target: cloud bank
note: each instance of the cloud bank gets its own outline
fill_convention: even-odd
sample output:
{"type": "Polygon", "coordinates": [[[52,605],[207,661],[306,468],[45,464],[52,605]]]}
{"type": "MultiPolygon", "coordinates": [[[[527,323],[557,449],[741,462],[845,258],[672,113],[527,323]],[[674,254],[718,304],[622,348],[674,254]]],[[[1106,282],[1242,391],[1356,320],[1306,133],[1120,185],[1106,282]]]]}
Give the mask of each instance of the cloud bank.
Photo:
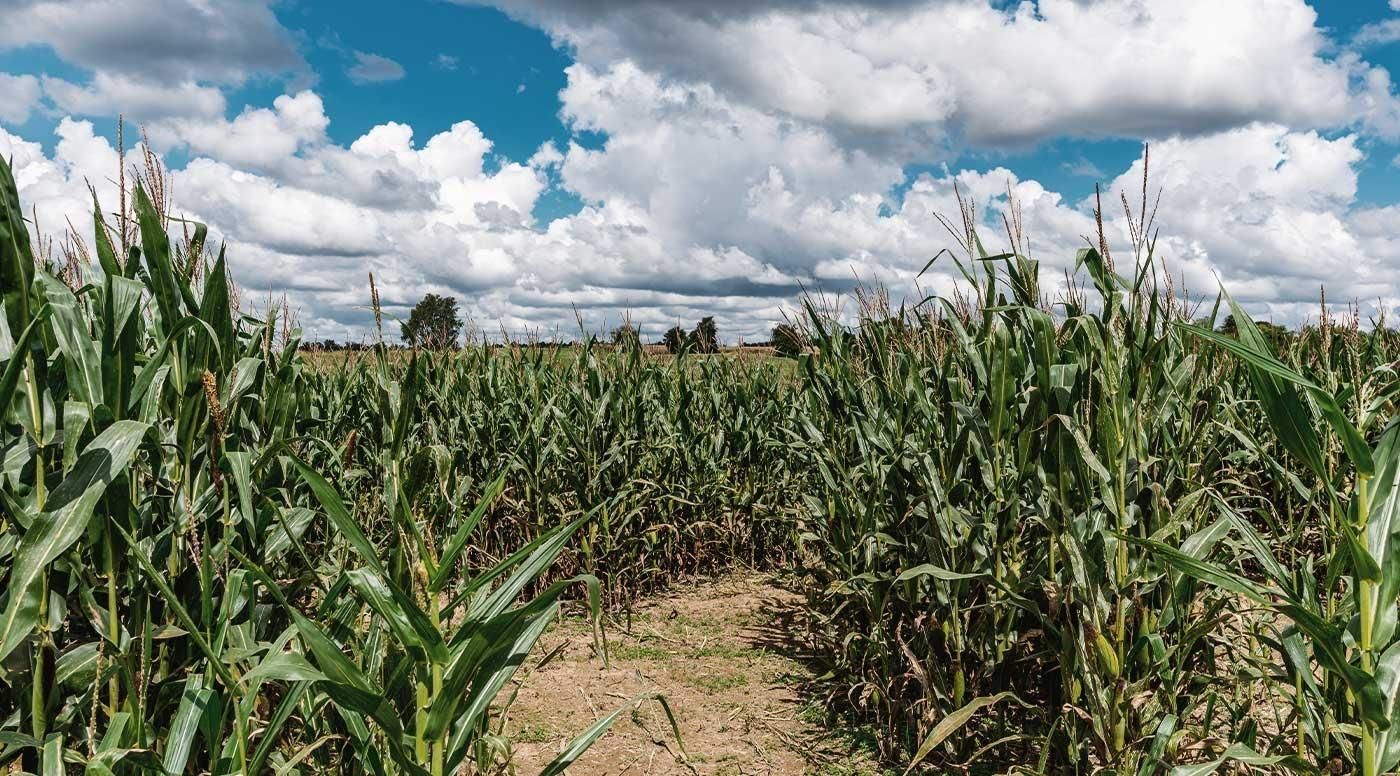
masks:
{"type": "MultiPolygon", "coordinates": [[[[115,170],[116,151],[81,118],[141,103],[157,150],[182,160],[170,177],[177,208],[229,241],[235,272],[253,299],[287,290],[313,337],[358,338],[369,326],[367,273],[374,272],[391,315],[402,315],[423,292],[452,294],[484,330],[571,334],[579,317],[595,332],[629,315],[649,336],[713,313],[727,338],[763,338],[803,290],[844,292],[858,282],[886,283],[896,301],[951,291],[954,275],[942,265],[919,277],[930,257],[954,242],[937,216],[957,216],[955,187],[972,203],[989,243],[1000,244],[1008,194],[1020,202],[1033,254],[1056,276],[1095,228],[1084,192],[1058,192],[1002,166],[951,170],[945,163],[963,151],[1020,149],[1061,137],[1150,139],[1154,189],[1161,188],[1159,249],[1185,289],[1213,295],[1219,280],[1260,314],[1293,323],[1312,313],[1322,283],[1331,299],[1360,298],[1365,308],[1396,306],[1400,209],[1358,204],[1355,194],[1369,144],[1396,140],[1400,112],[1388,72],[1330,38],[1302,0],[1253,0],[1241,3],[1049,0],[1002,9],[978,2],[785,2],[758,8],[620,0],[570,3],[500,0],[507,12],[541,27],[575,55],[560,100],[560,118],[579,140],[542,147],[528,159],[503,159],[469,116],[430,138],[399,122],[384,123],[342,146],[326,133],[333,120],[316,90],[292,89],[269,104],[227,114],[221,84],[301,67],[299,55],[276,45],[286,32],[236,46],[228,62],[209,64],[171,51],[139,65],[85,55],[96,73],[89,84],[42,83],[44,97],[63,114],[52,153],[0,127],[0,154],[14,155],[22,195],[52,225],[89,218],[85,181],[106,182],[115,170]],[[535,207],[556,186],[583,199],[579,213],[543,223],[535,207]],[[153,77],[173,77],[182,111],[141,86],[153,77]],[[932,164],[934,172],[909,174],[914,164],[932,164]]],[[[22,75],[0,86],[19,95],[0,122],[20,123],[41,99],[22,75]]],[[[27,31],[10,39],[41,40],[59,4],[26,3],[27,31]]],[[[1140,163],[1106,171],[1113,203],[1121,189],[1138,206],[1140,163]]],[[[248,1],[228,6],[245,30],[262,29],[267,5],[248,1]]],[[[1121,242],[1127,224],[1110,214],[1107,229],[1121,242]]],[[[1103,176],[1087,161],[1075,175],[1103,176]]]]}

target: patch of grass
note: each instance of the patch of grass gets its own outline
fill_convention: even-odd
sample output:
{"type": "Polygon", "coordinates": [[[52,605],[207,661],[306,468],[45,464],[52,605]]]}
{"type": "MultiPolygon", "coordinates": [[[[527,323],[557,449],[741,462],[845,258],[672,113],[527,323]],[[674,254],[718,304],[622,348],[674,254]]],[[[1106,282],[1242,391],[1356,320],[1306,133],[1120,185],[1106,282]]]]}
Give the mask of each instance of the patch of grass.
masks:
{"type": "Polygon", "coordinates": [[[824,776],[900,776],[899,770],[874,766],[857,758],[846,758],[835,762],[823,764],[820,773],[824,776]]]}
{"type": "Polygon", "coordinates": [[[615,644],[610,646],[611,657],[623,660],[636,660],[665,661],[673,658],[673,653],[661,647],[648,644],[615,644]]]}
{"type": "Polygon", "coordinates": [[[750,679],[742,673],[685,672],[680,675],[681,680],[687,685],[704,691],[713,694],[746,686],[750,679]]]}
{"type": "Polygon", "coordinates": [[[799,720],[806,724],[816,726],[822,726],[826,724],[828,720],[828,713],[818,700],[812,699],[803,704],[799,710],[797,716],[799,720]]]}
{"type": "Polygon", "coordinates": [[[528,724],[510,735],[512,743],[539,744],[546,743],[554,739],[554,734],[542,725],[536,724],[528,724]]]}
{"type": "Polygon", "coordinates": [[[880,766],[878,735],[875,727],[830,711],[818,700],[810,699],[798,710],[797,718],[811,727],[824,729],[824,738],[833,751],[841,752],[835,759],[822,765],[819,772],[826,776],[899,776],[901,770],[880,766]]]}

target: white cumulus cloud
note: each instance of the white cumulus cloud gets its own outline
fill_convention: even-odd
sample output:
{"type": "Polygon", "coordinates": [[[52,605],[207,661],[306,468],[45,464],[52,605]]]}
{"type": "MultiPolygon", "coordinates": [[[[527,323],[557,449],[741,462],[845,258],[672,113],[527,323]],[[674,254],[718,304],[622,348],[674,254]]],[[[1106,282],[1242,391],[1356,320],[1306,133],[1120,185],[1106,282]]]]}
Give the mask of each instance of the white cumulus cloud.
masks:
{"type": "Polygon", "coordinates": [[[4,6],[4,22],[0,27],[0,50],[30,45],[49,45],[64,60],[86,69],[156,83],[199,81],[240,84],[252,75],[304,72],[306,66],[298,52],[292,34],[280,24],[273,12],[271,0],[11,0],[4,6]]]}
{"type": "Polygon", "coordinates": [[[1352,55],[1332,56],[1333,44],[1317,24],[1316,12],[1302,0],[1255,0],[1221,3],[1210,0],[1043,0],[999,9],[982,0],[935,0],[917,3],[798,3],[752,6],[750,13],[714,13],[697,4],[660,2],[563,3],[552,0],[498,0],[496,4],[542,26],[577,52],[581,63],[600,69],[626,59],[665,78],[709,84],[720,94],[760,109],[827,126],[853,144],[901,148],[906,154],[936,156],[947,146],[1026,145],[1054,136],[1142,136],[1207,133],[1264,120],[1305,128],[1380,122],[1378,130],[1393,134],[1394,94],[1377,69],[1352,55]]]}
{"type": "Polygon", "coordinates": [[[138,121],[177,116],[222,116],[226,108],[223,94],[218,88],[200,85],[192,81],[173,83],[157,83],[99,71],[88,84],[82,85],[58,78],[46,76],[42,78],[44,92],[59,111],[76,116],[109,116],[121,114],[138,121]]]}
{"type": "MultiPolygon", "coordinates": [[[[957,218],[959,194],[971,204],[987,245],[1002,247],[1008,196],[1017,200],[1033,255],[1043,261],[1049,291],[1095,228],[1087,178],[1106,179],[1107,230],[1120,252],[1128,235],[1117,192],[1140,201],[1141,162],[1119,169],[1080,157],[1069,167],[1086,188],[1062,192],[996,163],[946,167],[960,151],[1023,149],[1057,137],[1151,139],[1152,190],[1161,192],[1159,250],[1186,289],[1213,296],[1219,280],[1255,311],[1288,323],[1311,314],[1322,283],[1331,297],[1394,307],[1400,256],[1397,207],[1358,204],[1356,192],[1367,150],[1400,136],[1400,109],[1388,71],[1366,61],[1358,44],[1333,40],[1302,0],[1099,0],[1049,0],[1006,7],[972,0],[793,0],[764,4],[601,0],[585,3],[499,0],[509,11],[546,29],[577,58],[559,95],[560,117],[574,139],[543,144],[526,160],[504,159],[469,115],[427,138],[402,121],[384,121],[348,143],[332,140],[325,103],[315,91],[292,88],[272,102],[227,111],[221,86],[295,66],[248,42],[227,65],[173,57],[143,68],[92,59],[93,79],[82,86],[50,78],[40,84],[55,108],[75,116],[109,115],[115,102],[141,102],[154,147],[184,162],[169,176],[177,211],[210,224],[215,237],[228,240],[236,275],[253,297],[288,290],[314,336],[359,336],[368,325],[366,273],[374,272],[390,315],[402,315],[425,292],[454,294],[482,328],[571,333],[576,315],[595,331],[629,313],[649,337],[713,313],[726,337],[762,338],[804,289],[842,292],[861,282],[883,282],[898,302],[951,291],[956,275],[945,259],[921,276],[928,259],[954,242],[939,216],[957,218]],[[583,200],[580,212],[544,224],[535,211],[554,184],[583,200]],[[149,88],[158,72],[167,75],[163,94],[149,88]],[[942,164],[911,178],[912,163],[942,164]]],[[[14,155],[22,197],[37,207],[43,224],[83,223],[91,214],[85,180],[109,197],[117,153],[85,121],[63,120],[53,151],[0,130],[0,154],[14,155]]],[[[49,2],[21,0],[29,33],[0,32],[0,45],[34,39],[66,11],[49,2]]],[[[362,83],[403,78],[403,66],[378,55],[353,51],[362,83]]],[[[244,0],[217,12],[256,30],[268,5],[244,0]]],[[[12,87],[34,108],[33,83],[12,87]]]]}
{"type": "Polygon", "coordinates": [[[0,121],[21,125],[27,121],[32,111],[37,107],[41,97],[41,90],[38,78],[26,74],[16,75],[0,72],[0,121]]]}

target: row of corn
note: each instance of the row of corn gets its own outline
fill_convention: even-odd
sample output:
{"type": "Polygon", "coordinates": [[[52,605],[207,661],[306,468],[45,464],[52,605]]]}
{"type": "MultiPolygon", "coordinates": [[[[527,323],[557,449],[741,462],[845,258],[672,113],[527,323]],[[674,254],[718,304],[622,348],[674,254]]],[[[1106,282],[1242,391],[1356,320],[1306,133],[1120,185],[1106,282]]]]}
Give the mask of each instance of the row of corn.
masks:
{"type": "MultiPolygon", "coordinates": [[[[245,315],[221,254],[139,185],[113,217],[96,210],[88,271],[35,259],[8,168],[0,169],[0,765],[38,773],[493,773],[511,760],[503,723],[516,671],[565,601],[581,601],[594,618],[686,577],[739,565],[795,567],[808,598],[807,643],[825,675],[817,685],[837,724],[871,723],[887,758],[908,768],[1034,773],[1207,774],[1222,768],[1390,773],[1400,760],[1399,554],[1390,550],[1400,519],[1395,403],[1400,339],[1383,325],[1327,319],[1293,333],[1256,323],[1227,297],[1189,311],[1174,292],[1140,223],[1119,270],[1105,242],[1081,252],[1071,283],[1050,303],[1038,264],[1018,252],[990,255],[968,226],[960,296],[899,310],[869,307],[849,326],[809,305],[801,323],[808,348],[796,361],[647,356],[639,346],[470,347],[454,352],[306,354],[274,310],[245,315]]],[[[549,772],[560,772],[616,719],[619,708],[563,750],[549,772]]]]}

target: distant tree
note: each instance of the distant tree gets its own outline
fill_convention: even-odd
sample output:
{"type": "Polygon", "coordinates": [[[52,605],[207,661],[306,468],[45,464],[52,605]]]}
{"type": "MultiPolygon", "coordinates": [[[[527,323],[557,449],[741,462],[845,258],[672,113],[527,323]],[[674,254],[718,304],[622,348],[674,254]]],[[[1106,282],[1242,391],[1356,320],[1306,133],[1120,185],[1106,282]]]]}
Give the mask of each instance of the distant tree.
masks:
{"type": "Polygon", "coordinates": [[[364,349],[361,343],[351,341],[341,342],[331,338],[327,338],[319,341],[308,341],[302,347],[307,350],[332,352],[343,351],[356,351],[364,349]]]}
{"type": "Polygon", "coordinates": [[[667,330],[663,338],[663,343],[666,347],[669,353],[674,354],[680,352],[688,338],[687,334],[683,328],[677,325],[667,330]]]}
{"type": "Polygon", "coordinates": [[[462,322],[458,315],[458,303],[454,298],[429,293],[413,309],[408,320],[401,325],[402,340],[411,345],[432,350],[456,347],[462,326],[462,322]]]}
{"type": "Polygon", "coordinates": [[[718,352],[718,342],[717,329],[713,316],[705,316],[697,325],[692,335],[695,350],[699,353],[713,353],[718,352]]]}
{"type": "MultiPolygon", "coordinates": [[[[1269,344],[1271,349],[1276,353],[1286,346],[1294,335],[1287,327],[1274,324],[1267,321],[1254,321],[1255,328],[1269,344]]],[[[1228,335],[1238,335],[1238,325],[1233,315],[1227,315],[1217,330],[1228,335]]]]}
{"type": "Polygon", "coordinates": [[[630,323],[624,323],[612,331],[611,336],[612,343],[615,347],[624,348],[628,348],[640,345],[640,337],[638,329],[630,323]]]}
{"type": "Polygon", "coordinates": [[[1287,327],[1273,324],[1269,322],[1260,321],[1256,323],[1256,327],[1270,345],[1271,350],[1275,353],[1280,353],[1288,344],[1294,335],[1287,327]]]}
{"type": "Polygon", "coordinates": [[[787,323],[775,325],[771,334],[771,342],[777,355],[787,357],[795,357],[801,353],[805,346],[805,338],[795,326],[787,323]]]}

